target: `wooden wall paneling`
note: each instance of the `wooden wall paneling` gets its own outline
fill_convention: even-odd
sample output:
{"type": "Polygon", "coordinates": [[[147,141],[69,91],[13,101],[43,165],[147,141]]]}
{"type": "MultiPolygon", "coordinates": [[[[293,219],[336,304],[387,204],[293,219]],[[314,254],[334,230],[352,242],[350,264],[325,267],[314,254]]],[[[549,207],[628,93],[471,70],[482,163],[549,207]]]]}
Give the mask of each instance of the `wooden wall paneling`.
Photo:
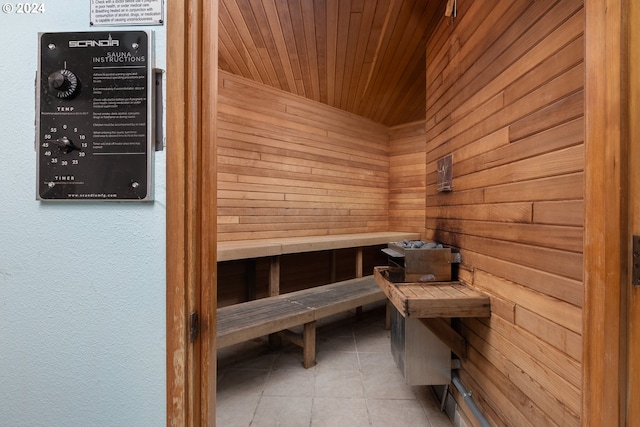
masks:
{"type": "Polygon", "coordinates": [[[493,331],[504,337],[512,344],[525,354],[535,355],[536,364],[543,365],[558,376],[573,386],[576,393],[576,399],[575,414],[579,414],[580,410],[580,397],[578,391],[581,386],[581,364],[563,352],[554,347],[550,347],[545,341],[539,339],[534,335],[529,333],[518,326],[504,320],[500,316],[495,316],[483,323],[493,331]]]}
{"type": "MultiPolygon", "coordinates": [[[[524,118],[517,121],[510,125],[510,138],[512,142],[551,128],[561,123],[583,116],[584,106],[583,92],[579,91],[552,104],[524,118]]],[[[584,73],[584,66],[576,66],[579,76],[584,73]]]]}
{"type": "MultiPolygon", "coordinates": [[[[438,92],[444,94],[434,106],[436,124],[441,122],[450,115],[445,105],[450,102],[449,98],[451,91],[463,86],[469,68],[478,60],[484,61],[478,57],[486,52],[483,46],[492,46],[500,30],[491,22],[497,22],[503,19],[511,22],[516,21],[518,15],[522,13],[526,5],[523,1],[517,3],[500,3],[490,9],[488,14],[484,16],[484,21],[480,21],[482,14],[477,18],[473,15],[464,15],[461,19],[460,25],[449,51],[449,65],[443,69],[443,83],[436,91],[433,96],[438,97],[438,92]],[[464,19],[471,22],[463,23],[464,19]]],[[[480,66],[476,66],[476,70],[481,70],[480,66]]]]}
{"type": "Polygon", "coordinates": [[[518,326],[565,353],[578,362],[582,362],[582,338],[579,334],[562,327],[556,323],[540,315],[521,306],[515,306],[515,322],[518,326]]]}
{"type": "MultiPolygon", "coordinates": [[[[474,395],[474,400],[491,426],[502,427],[507,427],[493,408],[493,405],[489,402],[485,396],[474,395]]],[[[463,425],[477,425],[477,421],[471,410],[466,402],[464,402],[464,398],[456,388],[453,387],[449,389],[457,402],[462,401],[462,404],[458,405],[460,421],[466,423],[463,425]]],[[[471,375],[470,375],[465,371],[460,371],[459,374],[462,381],[471,390],[475,390],[479,388],[478,384],[471,375]]]]}
{"type": "Polygon", "coordinates": [[[435,104],[445,92],[444,87],[444,76],[449,75],[451,71],[446,71],[447,66],[459,50],[461,44],[467,41],[475,28],[482,24],[490,10],[474,2],[461,2],[458,8],[457,19],[441,19],[436,30],[432,34],[429,44],[431,50],[429,54],[430,60],[426,62],[427,76],[438,76],[437,85],[428,88],[429,92],[427,99],[427,120],[436,121],[436,113],[432,111],[435,104]]]}
{"type": "Polygon", "coordinates": [[[439,217],[439,226],[444,228],[451,232],[493,240],[499,240],[503,242],[514,242],[529,245],[533,245],[553,249],[572,252],[581,252],[583,243],[581,228],[550,225],[524,224],[519,223],[488,221],[478,221],[469,219],[461,220],[439,217]]]}
{"type": "MultiPolygon", "coordinates": [[[[455,247],[461,247],[481,254],[485,252],[493,258],[513,263],[544,272],[576,280],[582,281],[583,272],[581,266],[583,258],[581,254],[522,244],[518,243],[487,239],[473,236],[454,233],[438,228],[439,219],[427,219],[427,227],[431,232],[434,240],[450,244],[455,247]]],[[[522,278],[517,281],[527,280],[526,278],[522,278]]]]}
{"type": "Polygon", "coordinates": [[[504,4],[500,10],[487,11],[480,17],[467,14],[485,4],[478,1],[470,2],[452,24],[443,20],[427,43],[427,95],[426,138],[426,236],[461,249],[461,275],[470,285],[492,295],[496,310],[488,321],[464,320],[461,327],[470,344],[470,361],[464,362],[461,373],[474,387],[474,397],[498,417],[496,425],[580,425],[583,374],[581,367],[583,283],[583,218],[579,212],[584,198],[584,12],[581,1],[540,2],[522,1],[504,4]],[[453,154],[453,192],[436,192],[436,160],[448,154],[453,154]],[[566,206],[567,214],[553,215],[566,206]],[[506,373],[486,376],[484,372],[506,373]]]}
{"type": "Polygon", "coordinates": [[[558,300],[546,295],[540,294],[521,285],[509,282],[503,279],[476,269],[474,281],[476,287],[487,290],[530,310],[572,331],[580,334],[582,331],[582,312],[580,308],[558,300]]]}
{"type": "MultiPolygon", "coordinates": [[[[562,74],[583,62],[584,58],[583,50],[584,44],[584,36],[579,36],[542,61],[538,65],[527,72],[504,88],[505,96],[505,103],[509,104],[521,98],[538,87],[558,77],[562,74]]],[[[581,33],[579,27],[579,20],[584,18],[584,12],[578,12],[556,30],[547,37],[555,39],[557,38],[569,39],[581,33]]],[[[546,53],[549,51],[541,51],[546,53]]]]}
{"type": "MultiPolygon", "coordinates": [[[[473,31],[473,37],[467,37],[470,42],[470,46],[460,46],[455,53],[458,58],[454,61],[451,57],[449,62],[458,70],[459,76],[447,75],[447,68],[443,70],[443,81],[437,92],[433,95],[438,101],[430,109],[434,112],[426,114],[429,119],[433,113],[439,128],[433,128],[437,135],[448,125],[447,120],[442,120],[448,117],[451,110],[461,103],[462,99],[456,99],[453,95],[471,84],[469,89],[484,87],[513,60],[507,55],[501,60],[501,54],[506,50],[516,57],[521,57],[521,52],[528,50],[525,46],[520,46],[519,35],[507,29],[504,37],[498,44],[494,40],[500,35],[494,23],[499,21],[510,22],[512,28],[516,28],[520,31],[527,31],[555,3],[543,2],[532,6],[527,2],[522,1],[503,5],[486,19],[481,30],[473,31]],[[476,46],[489,46],[485,49],[481,48],[475,49],[476,46]]],[[[474,23],[466,24],[462,15],[455,34],[464,32],[467,27],[474,28],[474,23]]],[[[469,20],[473,20],[473,15],[469,15],[469,20]]],[[[533,42],[534,38],[528,38],[529,42],[533,42]]],[[[487,97],[492,98],[495,93],[487,97]]],[[[476,91],[470,90],[470,94],[476,91]]]]}
{"type": "MultiPolygon", "coordinates": [[[[558,2],[555,8],[547,10],[554,3],[550,2],[534,2],[521,17],[510,25],[510,30],[505,31],[505,39],[493,44],[489,49],[484,50],[481,60],[473,62],[473,66],[457,80],[447,94],[457,105],[462,104],[465,97],[455,97],[462,89],[469,93],[474,93],[476,89],[483,87],[516,59],[522,57],[522,53],[532,48],[539,39],[536,37],[544,37],[560,25],[570,16],[580,10],[581,1],[558,2]],[[517,32],[529,28],[523,35],[517,32]],[[535,10],[535,16],[530,15],[535,10]],[[500,56],[504,50],[504,55],[500,56]]],[[[565,77],[562,79],[553,79],[557,87],[543,87],[514,103],[493,118],[491,122],[497,128],[548,104],[551,96],[561,90],[572,92],[578,89],[574,86],[581,82],[582,78],[565,77]]],[[[478,126],[471,127],[484,117],[473,108],[473,113],[464,120],[457,120],[450,127],[448,123],[443,122],[428,130],[427,135],[431,146],[438,146],[455,136],[462,137],[471,132],[478,131],[478,126]]],[[[489,95],[486,99],[493,99],[498,92],[489,95]]],[[[433,109],[441,109],[442,105],[435,104],[433,109]]],[[[555,46],[554,51],[563,46],[555,46]]],[[[517,75],[510,75],[514,79],[517,75]]]]}
{"type": "Polygon", "coordinates": [[[509,105],[501,105],[502,97],[495,105],[491,103],[487,104],[485,108],[478,109],[466,116],[464,120],[457,121],[439,134],[430,139],[430,130],[427,131],[428,139],[428,152],[448,139],[452,147],[456,148],[484,136],[489,133],[508,125],[534,111],[545,107],[553,100],[558,100],[581,89],[584,73],[583,69],[575,67],[548,83],[509,105]],[[490,116],[491,120],[487,120],[490,116]]]}
{"type": "Polygon", "coordinates": [[[561,201],[539,202],[533,204],[533,222],[543,224],[552,224],[573,226],[580,227],[584,224],[584,202],[581,200],[572,201],[572,199],[567,201],[561,201]]]}
{"type": "Polygon", "coordinates": [[[449,206],[445,205],[435,206],[430,206],[426,208],[427,217],[474,221],[481,221],[485,222],[490,221],[512,223],[531,223],[533,215],[533,204],[529,202],[521,202],[517,203],[485,204],[475,204],[473,211],[466,206],[449,206]]]}
{"type": "MultiPolygon", "coordinates": [[[[492,409],[498,418],[495,422],[496,425],[518,425],[524,426],[549,425],[554,424],[518,386],[520,382],[533,380],[522,372],[515,373],[515,377],[511,378],[515,370],[514,364],[494,349],[471,330],[466,328],[462,331],[468,342],[468,359],[460,373],[460,377],[468,387],[472,387],[474,401],[480,402],[485,401],[489,409],[483,408],[483,413],[487,414],[492,409]],[[505,424],[504,419],[513,420],[505,424]],[[481,352],[476,350],[477,348],[486,350],[481,352]]],[[[472,414],[470,419],[476,419],[472,414]]]]}
{"type": "Polygon", "coordinates": [[[513,420],[507,425],[522,425],[524,419],[526,425],[577,425],[579,421],[580,402],[579,391],[547,368],[539,364],[530,356],[509,342],[509,338],[497,333],[487,334],[488,327],[481,322],[475,320],[465,323],[464,331],[469,343],[469,366],[465,365],[463,371],[467,371],[479,382],[481,389],[475,389],[479,393],[484,394],[485,387],[497,395],[494,399],[498,407],[510,407],[509,419],[513,420]],[[487,373],[484,382],[478,374],[480,370],[487,373]],[[564,399],[549,399],[550,394],[555,396],[562,395],[564,399]],[[573,409],[568,406],[566,392],[572,397],[568,400],[573,409]],[[484,337],[488,337],[489,341],[485,341],[484,337]],[[578,412],[574,411],[577,406],[578,412]]]}
{"type": "Polygon", "coordinates": [[[386,230],[388,226],[389,139],[386,127],[334,108],[221,72],[218,134],[219,196],[220,219],[218,233],[219,241],[299,235],[316,235],[386,230]]]}
{"type": "MultiPolygon", "coordinates": [[[[508,126],[486,137],[482,138],[455,151],[455,172],[457,176],[463,176],[478,170],[506,165],[512,163],[577,145],[584,142],[584,121],[581,117],[574,120],[561,124],[553,128],[537,133],[519,141],[518,144],[512,144],[509,138],[508,126]]],[[[429,173],[434,173],[436,162],[431,162],[427,169],[429,173]]],[[[447,153],[439,149],[434,152],[434,157],[440,157],[447,153]]]]}
{"type": "Polygon", "coordinates": [[[512,301],[508,300],[488,291],[486,289],[482,291],[489,296],[491,300],[491,316],[497,316],[511,323],[515,323],[515,316],[516,304],[512,301]]]}
{"type": "Polygon", "coordinates": [[[549,177],[517,183],[512,183],[495,186],[484,189],[484,200],[488,203],[495,203],[512,201],[535,200],[569,200],[582,199],[584,192],[584,174],[580,172],[565,175],[549,177]]]}
{"type": "MultiPolygon", "coordinates": [[[[528,266],[515,262],[517,258],[510,260],[501,260],[493,254],[489,255],[481,254],[479,245],[474,253],[468,249],[463,252],[463,262],[468,263],[486,272],[523,285],[530,289],[582,308],[583,300],[583,287],[581,281],[557,275],[543,270],[545,263],[528,266]]],[[[582,257],[575,257],[574,262],[581,262],[582,257]]]]}
{"type": "MultiPolygon", "coordinates": [[[[574,45],[575,40],[582,34],[584,25],[584,10],[580,9],[566,21],[531,49],[512,63],[494,79],[482,86],[466,100],[451,112],[452,119],[460,119],[491,97],[513,83],[513,76],[519,76],[529,72],[530,63],[539,64],[545,61],[560,61],[559,71],[564,71],[562,64],[571,63],[564,58],[567,54],[571,57],[577,52],[583,51],[574,45]],[[559,55],[560,50],[565,55],[559,55]]],[[[516,94],[515,87],[511,93],[516,94]]],[[[548,69],[553,67],[545,67],[548,69]]]]}
{"type": "MultiPolygon", "coordinates": [[[[543,178],[551,176],[565,175],[581,171],[584,158],[584,148],[581,144],[553,152],[534,157],[512,162],[498,167],[482,169],[474,173],[458,177],[454,175],[454,184],[456,189],[463,190],[478,188],[486,188],[497,185],[543,178]]],[[[428,181],[435,182],[435,176],[432,176],[428,181]]],[[[453,167],[455,171],[455,161],[453,167]]]]}
{"type": "Polygon", "coordinates": [[[405,231],[413,231],[422,233],[424,228],[425,206],[425,149],[426,145],[425,136],[425,121],[420,121],[394,127],[389,129],[389,228],[405,231]]]}

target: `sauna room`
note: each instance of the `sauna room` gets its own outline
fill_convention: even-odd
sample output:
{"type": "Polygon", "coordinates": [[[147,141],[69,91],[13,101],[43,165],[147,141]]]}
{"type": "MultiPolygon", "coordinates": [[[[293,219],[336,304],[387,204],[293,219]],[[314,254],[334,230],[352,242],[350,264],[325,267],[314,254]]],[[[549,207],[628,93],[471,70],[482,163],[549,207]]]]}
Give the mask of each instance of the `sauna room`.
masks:
{"type": "Polygon", "coordinates": [[[638,134],[639,3],[631,0],[367,0],[195,1],[168,3],[167,57],[167,138],[176,144],[167,148],[167,424],[174,425],[262,425],[263,405],[279,396],[285,403],[267,420],[276,425],[297,425],[301,411],[307,425],[340,425],[320,416],[362,403],[349,425],[563,426],[640,425],[640,410],[630,402],[640,389],[637,364],[640,321],[633,255],[638,222],[640,175],[628,163],[639,149],[629,142],[638,134]],[[358,390],[327,396],[294,387],[294,373],[321,390],[326,376],[334,377],[337,391],[351,373],[330,366],[327,348],[341,340],[326,334],[347,329],[356,340],[375,323],[395,370],[408,387],[409,397],[380,397],[367,389],[366,356],[353,349],[360,364],[358,390]],[[381,410],[391,399],[397,407],[411,400],[426,416],[424,425],[398,418],[386,425],[381,410]],[[427,338],[416,358],[428,365],[445,366],[444,379],[422,379],[409,368],[409,348],[427,338]],[[237,362],[259,355],[241,377],[226,381],[237,362]],[[225,387],[245,385],[245,399],[232,402],[225,387]],[[278,393],[270,394],[268,380],[288,373],[278,393]],[[266,360],[271,366],[264,383],[256,380],[266,360]],[[415,254],[422,269],[412,276],[410,259],[415,254]],[[402,344],[394,343],[394,329],[401,328],[402,344]],[[291,363],[282,369],[273,364],[282,358],[291,363]]]}

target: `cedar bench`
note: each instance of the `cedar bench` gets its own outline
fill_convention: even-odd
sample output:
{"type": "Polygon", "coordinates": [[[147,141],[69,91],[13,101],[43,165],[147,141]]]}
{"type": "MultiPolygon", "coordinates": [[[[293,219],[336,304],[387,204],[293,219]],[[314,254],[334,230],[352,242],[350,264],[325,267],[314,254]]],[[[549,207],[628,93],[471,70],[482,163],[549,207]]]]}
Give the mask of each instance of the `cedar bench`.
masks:
{"type": "MultiPolygon", "coordinates": [[[[218,242],[217,249],[217,261],[250,260],[266,257],[270,258],[269,295],[275,296],[280,294],[280,256],[297,253],[321,251],[349,248],[357,248],[355,271],[355,277],[362,277],[363,247],[407,240],[415,240],[421,238],[419,233],[388,231],[390,232],[378,232],[298,237],[246,240],[218,242]]],[[[332,281],[335,282],[335,271],[332,265],[332,281]]]]}
{"type": "Polygon", "coordinates": [[[283,338],[303,348],[303,367],[309,368],[315,365],[316,334],[316,321],[329,316],[368,304],[384,300],[386,296],[376,282],[373,276],[366,276],[279,295],[227,306],[217,309],[217,347],[222,348],[270,334],[277,333],[283,338]],[[287,329],[303,324],[302,338],[287,329]]]}

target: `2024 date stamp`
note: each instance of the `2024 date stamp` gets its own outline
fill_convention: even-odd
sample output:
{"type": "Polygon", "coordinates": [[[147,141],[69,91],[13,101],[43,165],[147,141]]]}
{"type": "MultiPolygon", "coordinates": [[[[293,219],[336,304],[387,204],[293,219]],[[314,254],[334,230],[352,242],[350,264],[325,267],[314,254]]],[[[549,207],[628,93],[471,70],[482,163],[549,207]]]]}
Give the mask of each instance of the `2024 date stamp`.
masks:
{"type": "Polygon", "coordinates": [[[41,2],[42,3],[31,2],[33,3],[25,2],[27,3],[18,2],[16,3],[3,3],[0,7],[3,13],[8,14],[21,14],[25,15],[32,14],[45,14],[45,4],[41,2]]]}

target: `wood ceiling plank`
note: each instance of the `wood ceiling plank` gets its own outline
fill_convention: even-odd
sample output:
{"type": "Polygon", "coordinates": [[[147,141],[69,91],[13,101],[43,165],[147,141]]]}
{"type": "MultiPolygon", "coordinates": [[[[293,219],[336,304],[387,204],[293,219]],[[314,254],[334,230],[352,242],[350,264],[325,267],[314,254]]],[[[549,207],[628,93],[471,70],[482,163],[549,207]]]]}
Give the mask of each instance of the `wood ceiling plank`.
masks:
{"type": "Polygon", "coordinates": [[[356,54],[359,34],[362,21],[362,13],[353,12],[349,14],[349,24],[348,35],[344,42],[346,42],[346,48],[344,72],[342,83],[341,99],[338,105],[341,109],[347,110],[348,100],[356,88],[351,87],[351,83],[355,75],[359,74],[361,68],[359,63],[357,61],[356,54]]]}
{"type": "Polygon", "coordinates": [[[301,74],[300,79],[304,88],[303,95],[310,99],[314,99],[313,85],[311,79],[310,55],[315,54],[309,50],[307,39],[312,43],[315,32],[315,27],[312,31],[308,31],[304,24],[304,21],[301,2],[305,2],[306,0],[287,0],[289,11],[290,24],[294,35],[293,43],[290,45],[295,46],[301,74]]]}
{"type": "Polygon", "coordinates": [[[313,2],[314,10],[314,19],[316,39],[315,41],[316,49],[316,56],[319,90],[319,101],[328,105],[328,83],[327,72],[328,50],[328,32],[327,9],[326,0],[317,0],[313,2]]]}
{"type": "Polygon", "coordinates": [[[274,33],[271,29],[265,10],[263,3],[258,1],[250,1],[249,3],[253,14],[256,20],[257,25],[263,40],[270,61],[277,78],[278,84],[276,87],[288,91],[290,89],[283,63],[278,53],[278,49],[276,43],[274,33]]]}
{"type": "MultiPolygon", "coordinates": [[[[240,38],[238,33],[235,27],[229,19],[225,19],[220,21],[219,30],[219,44],[222,48],[219,53],[221,55],[225,54],[224,60],[222,62],[230,64],[242,75],[248,78],[251,74],[245,60],[245,55],[241,54],[241,49],[236,44],[240,38]]],[[[220,16],[226,13],[226,10],[221,3],[220,12],[220,16]]]]}
{"type": "MultiPolygon", "coordinates": [[[[386,49],[380,62],[381,66],[376,73],[371,92],[371,95],[375,97],[376,102],[367,102],[364,116],[373,116],[375,121],[380,121],[380,108],[384,108],[384,103],[389,101],[391,95],[395,89],[395,84],[400,77],[404,68],[402,64],[404,60],[402,56],[406,50],[404,42],[414,36],[416,26],[410,22],[411,15],[416,9],[419,10],[423,2],[398,2],[399,6],[399,11],[392,30],[389,34],[388,48],[386,49]],[[385,90],[388,84],[393,89],[385,90]],[[372,110],[375,107],[377,111],[375,115],[372,110]]],[[[418,32],[419,38],[423,36],[418,32]]]]}
{"type": "Polygon", "coordinates": [[[282,61],[289,61],[293,72],[295,93],[304,97],[304,87],[302,83],[302,73],[299,56],[295,41],[298,36],[295,34],[289,9],[288,1],[284,0],[274,0],[278,20],[283,36],[284,45],[286,49],[284,52],[279,51],[282,61]]]}
{"type": "Polygon", "coordinates": [[[443,20],[444,3],[436,0],[330,0],[222,0],[220,18],[220,68],[249,79],[330,105],[390,126],[422,118],[426,106],[425,99],[425,40],[443,20]]]}
{"type": "Polygon", "coordinates": [[[334,105],[341,109],[342,97],[342,84],[345,73],[345,67],[347,51],[347,45],[346,41],[349,36],[350,12],[350,2],[345,1],[339,2],[338,9],[338,21],[336,54],[336,72],[335,76],[336,82],[334,86],[334,105]]]}
{"type": "Polygon", "coordinates": [[[242,14],[250,39],[255,45],[259,58],[255,58],[256,61],[261,61],[261,66],[264,70],[266,74],[262,75],[264,83],[274,87],[282,88],[279,76],[272,59],[273,47],[273,40],[268,31],[263,31],[263,27],[268,28],[263,11],[260,7],[262,3],[245,0],[236,0],[238,7],[242,14]],[[254,12],[254,5],[258,11],[258,16],[254,12]]]}
{"type": "Polygon", "coordinates": [[[273,35],[277,53],[280,62],[283,66],[284,72],[289,90],[292,93],[296,93],[296,87],[295,76],[291,61],[289,59],[287,47],[283,30],[280,24],[280,21],[274,0],[262,0],[266,17],[273,35]]]}
{"type": "Polygon", "coordinates": [[[390,46],[393,31],[396,29],[396,24],[403,2],[398,0],[392,0],[387,9],[384,23],[377,46],[372,68],[363,94],[360,100],[361,102],[354,107],[357,113],[366,117],[370,117],[368,114],[374,103],[375,97],[378,92],[377,87],[381,79],[380,74],[387,68],[385,63],[384,63],[388,50],[393,50],[394,46],[390,46]]]}
{"type": "MultiPolygon", "coordinates": [[[[255,22],[253,15],[249,9],[249,13],[240,9],[238,0],[226,2],[220,6],[220,16],[229,20],[233,23],[237,39],[234,38],[237,47],[252,75],[253,80],[267,84],[270,80],[261,58],[258,48],[263,46],[262,39],[259,32],[251,31],[247,23],[255,22]]],[[[253,24],[254,29],[256,24],[253,24]]]]}
{"type": "Polygon", "coordinates": [[[349,90],[345,106],[346,111],[351,111],[356,100],[360,95],[360,90],[366,80],[370,67],[365,68],[365,58],[368,48],[371,31],[374,23],[376,8],[376,3],[369,3],[367,7],[362,10],[360,22],[360,26],[355,44],[353,60],[354,65],[348,86],[349,90]]]}
{"type": "Polygon", "coordinates": [[[318,37],[316,25],[315,10],[314,2],[302,1],[301,4],[301,10],[304,30],[306,47],[309,72],[309,77],[311,84],[311,92],[313,100],[320,101],[320,85],[317,44],[318,37]]]}

